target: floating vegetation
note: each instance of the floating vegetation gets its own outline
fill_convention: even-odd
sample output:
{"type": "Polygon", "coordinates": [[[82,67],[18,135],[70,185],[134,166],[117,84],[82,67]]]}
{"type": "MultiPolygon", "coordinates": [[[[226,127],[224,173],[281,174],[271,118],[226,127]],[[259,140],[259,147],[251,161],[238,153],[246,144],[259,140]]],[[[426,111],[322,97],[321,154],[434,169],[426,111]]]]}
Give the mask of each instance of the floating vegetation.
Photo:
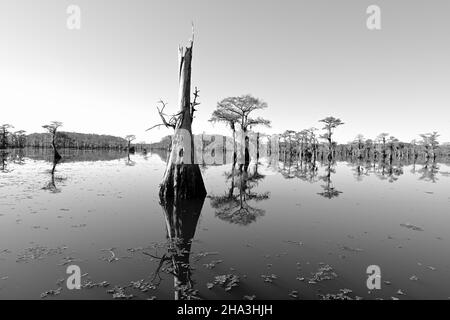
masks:
{"type": "Polygon", "coordinates": [[[219,285],[225,288],[225,291],[229,291],[234,287],[239,285],[240,281],[239,276],[234,274],[228,274],[224,275],[221,275],[217,276],[216,275],[212,285],[219,285]]]}
{"type": "Polygon", "coordinates": [[[76,225],[72,225],[71,228],[82,228],[87,226],[87,224],[80,224],[76,225]]]}
{"type": "Polygon", "coordinates": [[[213,261],[212,261],[209,263],[203,265],[208,269],[212,269],[215,268],[216,265],[223,262],[223,260],[215,260],[213,261]]]}
{"type": "Polygon", "coordinates": [[[194,255],[194,259],[197,260],[201,258],[206,257],[212,255],[217,255],[220,253],[216,252],[201,252],[199,253],[198,253],[194,255]]]}
{"type": "Polygon", "coordinates": [[[350,295],[353,291],[349,289],[339,289],[340,292],[336,294],[318,294],[319,296],[322,300],[361,300],[362,298],[357,296],[353,297],[350,296],[349,293],[350,295]]]}
{"type": "Polygon", "coordinates": [[[424,231],[424,229],[420,227],[414,225],[408,222],[404,224],[400,224],[400,226],[416,231],[424,231]]]}
{"type": "Polygon", "coordinates": [[[111,248],[107,249],[103,249],[100,251],[108,252],[112,255],[110,257],[106,257],[102,258],[102,260],[107,261],[111,263],[111,262],[118,261],[119,259],[116,255],[114,251],[112,251],[116,249],[114,248],[111,248]]]}
{"type": "Polygon", "coordinates": [[[299,241],[296,241],[286,240],[283,242],[296,245],[301,246],[303,246],[303,242],[299,241]]]}
{"type": "Polygon", "coordinates": [[[179,285],[175,287],[175,291],[177,291],[181,300],[200,300],[199,294],[198,290],[193,289],[191,285],[190,284],[187,284],[183,285],[179,285]]]}
{"type": "Polygon", "coordinates": [[[417,281],[420,279],[415,275],[411,276],[409,279],[412,281],[417,281]]]}
{"type": "Polygon", "coordinates": [[[41,260],[48,256],[63,254],[67,247],[65,246],[53,248],[49,248],[44,246],[41,246],[37,245],[39,246],[30,247],[25,249],[22,253],[17,256],[16,262],[24,262],[26,263],[35,260],[41,260]]]}
{"type": "Polygon", "coordinates": [[[77,259],[73,257],[69,256],[65,257],[64,257],[58,265],[61,266],[63,266],[71,264],[74,262],[79,262],[83,261],[81,259],[77,259]]]}
{"type": "Polygon", "coordinates": [[[274,274],[270,274],[272,275],[261,275],[261,276],[264,280],[264,282],[270,283],[274,282],[272,281],[278,278],[278,276],[274,274]]]}
{"type": "Polygon", "coordinates": [[[146,292],[149,290],[154,290],[158,287],[151,282],[148,282],[143,279],[140,280],[136,281],[131,281],[130,283],[132,287],[133,288],[141,291],[142,292],[146,292]]]}
{"type": "Polygon", "coordinates": [[[126,299],[124,300],[132,299],[134,296],[131,294],[126,294],[125,289],[125,288],[119,286],[115,286],[113,289],[107,290],[108,295],[109,294],[112,294],[112,298],[115,299],[126,299]]]}
{"type": "Polygon", "coordinates": [[[319,268],[317,272],[313,273],[312,272],[313,277],[309,279],[309,283],[312,284],[326,280],[331,280],[337,278],[338,276],[334,271],[334,270],[330,265],[326,264],[322,264],[319,268]]]}
{"type": "Polygon", "coordinates": [[[405,295],[405,293],[400,289],[399,289],[396,294],[399,295],[405,295]]]}
{"type": "Polygon", "coordinates": [[[110,285],[107,281],[103,281],[101,282],[95,283],[89,280],[87,281],[85,281],[81,286],[81,287],[86,289],[97,288],[101,287],[102,288],[108,287],[110,285]]]}
{"type": "Polygon", "coordinates": [[[60,287],[55,290],[49,290],[42,293],[41,293],[40,297],[43,298],[47,298],[45,297],[59,295],[61,293],[62,289],[62,287],[60,287]]]}
{"type": "Polygon", "coordinates": [[[298,291],[296,290],[292,290],[289,294],[290,297],[294,299],[298,299],[298,291]]]}
{"type": "Polygon", "coordinates": [[[343,245],[339,247],[341,248],[340,249],[345,251],[354,252],[361,252],[364,250],[359,248],[354,248],[343,245]]]}

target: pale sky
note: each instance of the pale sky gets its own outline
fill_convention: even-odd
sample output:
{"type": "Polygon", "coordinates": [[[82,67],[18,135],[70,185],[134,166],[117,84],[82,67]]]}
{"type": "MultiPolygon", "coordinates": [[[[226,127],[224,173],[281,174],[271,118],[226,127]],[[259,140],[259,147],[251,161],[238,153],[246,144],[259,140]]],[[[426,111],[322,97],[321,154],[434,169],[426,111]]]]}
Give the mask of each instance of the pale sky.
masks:
{"type": "Polygon", "coordinates": [[[42,125],[55,119],[64,123],[62,130],[123,136],[134,133],[140,141],[154,142],[172,131],[161,129],[145,133],[146,128],[159,122],[155,104],[160,98],[168,102],[167,110],[175,112],[178,88],[177,69],[177,49],[179,44],[186,45],[191,33],[191,20],[195,25],[192,84],[200,89],[200,104],[194,124],[194,132],[228,134],[228,129],[221,125],[213,126],[207,121],[219,100],[229,96],[251,94],[268,102],[269,108],[258,115],[271,119],[273,128],[264,131],[270,133],[281,133],[287,129],[298,130],[314,126],[321,127],[317,120],[330,115],[341,118],[346,124],[338,129],[335,136],[339,143],[350,141],[359,133],[370,139],[382,132],[387,132],[404,141],[410,141],[422,133],[437,131],[441,134],[440,141],[450,141],[449,109],[450,85],[450,1],[400,0],[393,1],[371,0],[311,0],[307,1],[217,0],[128,0],[0,0],[0,123],[9,123],[28,132],[43,132],[42,125]],[[371,3],[381,7],[381,30],[371,31],[366,28],[366,9],[371,3]],[[71,3],[81,7],[81,30],[69,30],[66,26],[67,8],[71,3]]]}

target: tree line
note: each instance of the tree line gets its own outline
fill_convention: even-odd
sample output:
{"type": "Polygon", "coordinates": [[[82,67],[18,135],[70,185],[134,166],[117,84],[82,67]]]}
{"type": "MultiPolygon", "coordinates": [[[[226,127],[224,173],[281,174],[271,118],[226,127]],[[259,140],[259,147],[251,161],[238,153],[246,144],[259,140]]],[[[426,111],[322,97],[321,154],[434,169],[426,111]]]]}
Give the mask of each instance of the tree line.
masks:
{"type": "MultiPolygon", "coordinates": [[[[296,157],[312,161],[327,159],[331,160],[337,157],[349,157],[358,159],[369,158],[376,160],[385,160],[391,162],[395,159],[408,159],[421,157],[435,160],[438,156],[450,156],[450,144],[440,145],[438,132],[420,134],[418,139],[407,142],[403,142],[388,133],[384,132],[373,138],[365,138],[362,134],[358,134],[353,141],[343,144],[338,144],[335,140],[335,130],[345,124],[341,119],[330,116],[318,121],[322,126],[321,130],[315,127],[298,130],[287,130],[277,135],[280,156],[296,157]]],[[[231,130],[233,145],[234,160],[236,160],[236,130],[239,129],[245,134],[248,130],[258,126],[270,127],[271,121],[255,115],[256,112],[268,108],[267,104],[260,99],[249,95],[243,95],[234,97],[229,97],[219,101],[209,120],[213,123],[224,123],[231,130]]],[[[151,144],[150,148],[171,149],[171,136],[167,136],[157,143],[151,144]]],[[[259,144],[259,138],[265,136],[263,133],[257,133],[257,144],[259,144]]],[[[246,150],[246,162],[250,161],[246,150]]],[[[247,151],[248,144],[244,147],[247,151]]]]}
{"type": "Polygon", "coordinates": [[[71,132],[57,131],[63,124],[60,122],[55,121],[42,127],[47,132],[26,134],[26,131],[22,130],[15,131],[13,125],[9,124],[4,124],[0,126],[0,149],[15,148],[46,148],[53,147],[85,150],[94,149],[104,149],[125,150],[130,147],[130,143],[134,140],[133,136],[128,136],[125,138],[109,135],[90,134],[71,132]]]}

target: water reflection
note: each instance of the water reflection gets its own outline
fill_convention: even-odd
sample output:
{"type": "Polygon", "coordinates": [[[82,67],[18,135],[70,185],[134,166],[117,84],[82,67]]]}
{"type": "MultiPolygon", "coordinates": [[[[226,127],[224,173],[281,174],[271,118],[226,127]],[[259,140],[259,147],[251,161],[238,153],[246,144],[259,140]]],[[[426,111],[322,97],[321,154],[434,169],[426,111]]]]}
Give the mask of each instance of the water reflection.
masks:
{"type": "Polygon", "coordinates": [[[253,206],[251,202],[257,202],[267,200],[270,196],[270,192],[258,192],[255,190],[258,185],[265,177],[263,174],[259,173],[258,168],[259,164],[255,163],[249,169],[249,164],[241,166],[237,169],[235,164],[233,164],[230,171],[225,172],[225,180],[229,187],[225,194],[220,196],[213,195],[209,197],[211,202],[211,206],[215,209],[215,215],[220,219],[234,224],[245,225],[249,225],[265,214],[265,210],[253,206]]]}
{"type": "MultiPolygon", "coordinates": [[[[130,156],[130,152],[129,154],[128,152],[127,157],[125,161],[126,166],[135,166],[136,162],[131,159],[130,156]]],[[[133,153],[134,155],[134,152],[133,153]]]]}
{"type": "MultiPolygon", "coordinates": [[[[389,298],[400,288],[410,296],[447,297],[442,279],[446,277],[448,238],[448,191],[450,168],[440,159],[390,159],[358,157],[338,158],[334,161],[283,156],[284,162],[262,158],[260,162],[241,166],[230,163],[223,166],[209,166],[205,178],[209,192],[209,201],[161,203],[166,227],[158,225],[162,222],[161,211],[151,210],[158,201],[156,189],[164,170],[165,152],[154,153],[130,155],[136,166],[130,171],[124,166],[128,159],[126,152],[77,152],[61,149],[62,160],[54,162],[50,152],[10,150],[0,150],[0,168],[10,173],[1,173],[0,226],[5,243],[20,242],[15,249],[10,245],[11,255],[0,251],[3,273],[16,281],[4,282],[0,297],[14,298],[14,287],[28,288],[22,275],[35,272],[33,262],[26,269],[16,268],[16,258],[32,241],[48,239],[48,246],[56,248],[64,244],[86,262],[84,269],[91,274],[101,269],[103,273],[92,281],[107,281],[131,291],[130,280],[147,279],[146,292],[159,299],[236,298],[254,294],[259,298],[286,298],[292,289],[298,289],[305,298],[317,298],[316,286],[308,284],[308,275],[316,271],[315,264],[323,261],[339,270],[340,283],[326,282],[321,289],[325,292],[336,292],[342,284],[355,284],[353,289],[364,297],[375,298],[366,294],[365,282],[354,278],[355,270],[365,271],[366,263],[375,257],[389,268],[401,264],[408,277],[392,275],[393,292],[384,291],[376,297],[389,298]],[[119,255],[130,247],[141,248],[154,258],[149,270],[149,259],[142,259],[139,250],[118,256],[123,262],[107,263],[96,258],[103,248],[115,246],[119,255]],[[223,290],[223,285],[207,286],[229,270],[236,268],[233,274],[242,275],[242,285],[231,293],[223,290]],[[213,268],[209,268],[207,253],[219,255],[222,262],[213,268]],[[269,286],[260,276],[272,273],[280,277],[269,286]],[[409,277],[416,274],[424,284],[418,291],[409,277]],[[416,261],[432,266],[434,271],[423,274],[416,261]],[[47,212],[57,212],[61,227],[53,228],[55,216],[47,212]],[[311,262],[303,266],[304,270],[296,269],[296,263],[301,260],[311,262]],[[55,200],[53,193],[48,200],[43,188],[51,192],[60,192],[55,200]],[[370,220],[359,218],[363,205],[370,220]],[[70,177],[70,186],[65,186],[61,175],[70,177]],[[59,235],[67,231],[71,237],[63,240],[59,235]],[[133,264],[134,271],[122,272],[133,264]],[[325,243],[317,238],[327,234],[325,243]],[[202,210],[201,229],[197,229],[202,210]]],[[[21,297],[36,298],[41,292],[52,289],[61,265],[48,257],[44,262],[48,276],[35,285],[36,290],[16,291],[21,297]]],[[[81,291],[85,298],[104,298],[106,288],[81,291]]],[[[62,290],[63,298],[72,298],[73,292],[62,290]]]]}
{"type": "Polygon", "coordinates": [[[59,187],[58,189],[57,183],[65,180],[67,179],[59,176],[55,176],[56,168],[56,167],[61,160],[61,158],[55,157],[52,163],[52,167],[49,171],[50,175],[50,179],[45,185],[42,189],[45,190],[49,191],[52,193],[58,193],[62,191],[59,187]]]}
{"type": "Polygon", "coordinates": [[[280,161],[281,165],[278,168],[278,172],[286,179],[298,178],[299,179],[310,183],[317,182],[318,172],[317,162],[315,160],[311,161],[307,161],[302,158],[297,159],[295,157],[293,161],[291,157],[287,157],[289,158],[284,157],[283,161],[280,161]]]}
{"type": "Polygon", "coordinates": [[[5,151],[0,151],[0,162],[1,160],[0,167],[1,165],[0,171],[4,173],[8,172],[7,165],[8,167],[8,153],[5,151]]]}
{"type": "Polygon", "coordinates": [[[167,252],[162,258],[155,275],[156,276],[163,265],[169,261],[170,266],[166,267],[166,271],[174,276],[174,296],[175,300],[182,300],[199,299],[198,294],[194,287],[194,283],[191,277],[192,269],[191,271],[190,260],[191,247],[203,205],[204,199],[189,201],[184,200],[176,201],[162,202],[161,205],[163,209],[166,222],[167,233],[167,237],[169,244],[167,252]]]}
{"type": "Polygon", "coordinates": [[[437,179],[438,181],[437,175],[439,172],[439,167],[435,161],[432,161],[430,165],[430,163],[429,158],[418,172],[421,174],[421,175],[419,179],[422,180],[429,182],[436,183],[437,179]]]}
{"type": "Polygon", "coordinates": [[[332,174],[336,174],[335,166],[335,162],[333,161],[328,161],[325,168],[325,174],[320,177],[321,180],[325,182],[326,183],[321,185],[321,186],[324,190],[323,192],[319,193],[318,194],[328,199],[331,199],[339,196],[342,192],[336,189],[332,181],[332,174]]]}

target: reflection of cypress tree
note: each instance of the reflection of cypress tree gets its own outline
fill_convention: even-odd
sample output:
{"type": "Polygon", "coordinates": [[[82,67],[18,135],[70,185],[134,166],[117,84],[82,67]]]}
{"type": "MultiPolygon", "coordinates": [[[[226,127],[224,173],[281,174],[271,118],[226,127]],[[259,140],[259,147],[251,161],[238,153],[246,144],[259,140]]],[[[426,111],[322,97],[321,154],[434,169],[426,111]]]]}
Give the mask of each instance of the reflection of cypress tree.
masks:
{"type": "Polygon", "coordinates": [[[6,172],[7,170],[7,159],[8,153],[4,151],[1,151],[0,154],[1,166],[1,170],[2,172],[6,172]]]}
{"type": "MultiPolygon", "coordinates": [[[[44,190],[48,190],[53,193],[57,193],[60,192],[60,188],[59,190],[56,185],[56,181],[55,176],[56,167],[60,160],[60,158],[55,158],[53,159],[52,168],[50,172],[51,176],[50,180],[43,188],[44,190]]],[[[62,178],[59,178],[59,180],[62,180],[62,178]]]]}
{"type": "Polygon", "coordinates": [[[231,172],[225,174],[226,180],[231,182],[230,187],[224,195],[220,196],[210,196],[211,201],[211,205],[216,211],[216,216],[222,220],[241,225],[247,225],[255,221],[259,217],[265,215],[265,210],[253,207],[247,201],[256,201],[256,202],[268,199],[270,194],[270,192],[258,193],[251,190],[258,185],[259,181],[266,177],[258,172],[258,164],[256,163],[253,168],[254,168],[253,172],[249,172],[249,165],[240,166],[239,170],[236,170],[234,163],[231,172]],[[234,193],[236,188],[239,193],[234,193]]]}
{"type": "Polygon", "coordinates": [[[438,180],[436,176],[439,171],[439,168],[434,160],[431,161],[431,166],[430,163],[430,158],[427,158],[423,166],[419,171],[421,175],[420,180],[428,181],[434,183],[438,180]]]}
{"type": "Polygon", "coordinates": [[[320,178],[326,183],[321,187],[325,190],[323,192],[319,193],[318,194],[326,198],[331,199],[339,196],[342,192],[335,189],[333,183],[332,184],[331,174],[336,172],[332,166],[332,162],[328,161],[326,169],[326,174],[320,178]]]}
{"type": "Polygon", "coordinates": [[[135,161],[131,160],[130,156],[130,152],[127,153],[127,158],[125,162],[126,165],[129,166],[134,166],[136,164],[135,161]]]}
{"type": "Polygon", "coordinates": [[[172,200],[165,201],[161,200],[161,205],[164,211],[167,229],[167,236],[169,241],[168,258],[164,260],[172,262],[171,270],[174,277],[174,294],[175,300],[184,299],[197,299],[195,290],[193,288],[194,283],[191,278],[191,269],[189,261],[192,241],[194,236],[205,198],[193,200],[180,200],[176,201],[172,200]]]}

